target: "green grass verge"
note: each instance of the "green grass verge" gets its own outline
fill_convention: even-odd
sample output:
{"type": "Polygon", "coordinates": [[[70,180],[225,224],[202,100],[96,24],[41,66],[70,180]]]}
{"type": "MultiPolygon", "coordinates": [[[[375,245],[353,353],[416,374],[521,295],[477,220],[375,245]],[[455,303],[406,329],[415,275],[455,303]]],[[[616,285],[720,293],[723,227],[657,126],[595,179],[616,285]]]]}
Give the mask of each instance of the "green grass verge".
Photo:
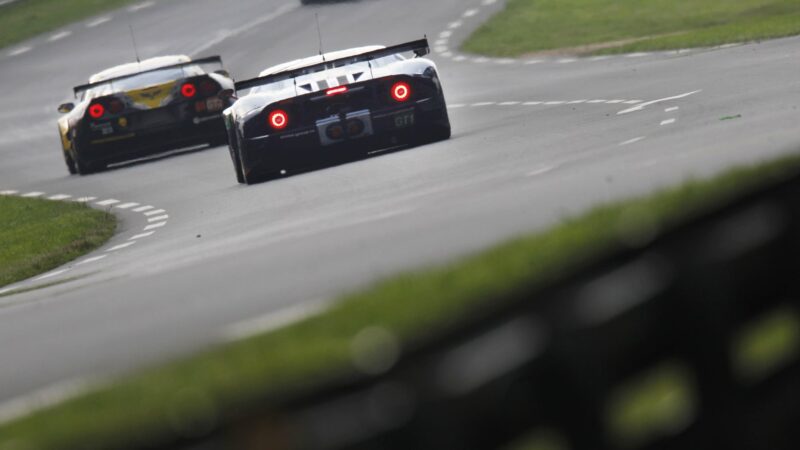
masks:
{"type": "Polygon", "coordinates": [[[116,221],[112,214],[90,208],[84,204],[5,196],[0,196],[0,248],[0,287],[34,276],[55,268],[95,249],[104,243],[113,235],[116,225],[116,221]]]}
{"type": "Polygon", "coordinates": [[[751,41],[800,34],[800,1],[794,0],[524,0],[509,0],[506,9],[482,26],[464,45],[465,51],[498,56],[512,56],[556,50],[572,54],[593,54],[664,50],[719,45],[727,43],[751,41]]]}
{"type": "Polygon", "coordinates": [[[14,44],[43,33],[108,10],[130,3],[135,0],[16,0],[18,1],[0,7],[0,48],[14,44]]]}
{"type": "Polygon", "coordinates": [[[750,168],[736,169],[707,181],[689,181],[679,187],[646,197],[599,207],[579,217],[569,219],[547,231],[519,238],[447,266],[423,270],[389,279],[359,293],[345,296],[331,310],[292,326],[249,339],[217,347],[194,357],[140,373],[54,407],[0,427],[0,445],[12,443],[28,450],[66,448],[112,448],[109,441],[126,442],[154,431],[184,431],[188,424],[212,422],[219,412],[259,394],[285,394],[306,388],[328,376],[356,371],[352,351],[354,338],[370,327],[382,327],[401,341],[423,338],[432,331],[455,324],[469,313],[479,312],[489,297],[504,293],[525,282],[543,283],[562,275],[579,262],[600,254],[624,241],[643,239],[667,223],[734,195],[765,180],[775,179],[800,166],[800,157],[793,157],[750,168]]]}

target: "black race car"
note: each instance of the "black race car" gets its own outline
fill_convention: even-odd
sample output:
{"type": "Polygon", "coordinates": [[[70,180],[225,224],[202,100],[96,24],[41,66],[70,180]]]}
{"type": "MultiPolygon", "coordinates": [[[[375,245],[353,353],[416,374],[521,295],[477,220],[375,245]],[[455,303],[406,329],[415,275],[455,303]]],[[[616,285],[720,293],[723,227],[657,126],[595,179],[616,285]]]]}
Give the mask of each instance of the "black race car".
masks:
{"type": "Polygon", "coordinates": [[[445,99],[436,66],[432,61],[421,57],[430,52],[427,39],[385,48],[378,46],[356,48],[319,55],[282,64],[263,71],[258,78],[236,83],[236,92],[250,90],[224,112],[230,151],[237,179],[241,183],[248,183],[311,167],[332,163],[385,149],[449,139],[451,131],[445,99]],[[413,53],[415,57],[406,59],[403,53],[413,53]]]}
{"type": "Polygon", "coordinates": [[[106,169],[108,164],[148,155],[180,147],[204,144],[223,145],[227,137],[221,113],[233,103],[232,97],[221,94],[230,93],[235,84],[217,56],[194,60],[182,55],[158,57],[114,67],[92,76],[87,84],[73,88],[76,101],[60,105],[58,111],[65,114],[58,122],[64,157],[70,174],[86,174],[106,169]]]}

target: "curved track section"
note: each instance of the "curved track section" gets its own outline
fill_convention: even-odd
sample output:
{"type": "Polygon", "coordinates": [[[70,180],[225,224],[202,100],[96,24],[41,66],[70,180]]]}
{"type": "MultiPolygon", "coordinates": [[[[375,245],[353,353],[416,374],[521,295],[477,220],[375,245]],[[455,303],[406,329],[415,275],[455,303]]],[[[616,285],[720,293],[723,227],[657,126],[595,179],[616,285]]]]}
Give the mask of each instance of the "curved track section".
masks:
{"type": "Polygon", "coordinates": [[[797,149],[800,38],[711,50],[596,59],[529,61],[481,59],[457,54],[450,50],[502,2],[482,0],[368,0],[315,7],[277,0],[240,0],[221,3],[214,0],[175,0],[143,3],[80,23],[0,52],[0,83],[5,89],[0,118],[0,189],[140,203],[168,211],[169,223],[123,251],[107,252],[147,226],[147,216],[120,207],[121,234],[91,257],[109,255],[87,266],[68,265],[69,272],[52,276],[57,285],[0,299],[0,402],[68,380],[113,375],[182,355],[219,341],[239,326],[298,305],[315,305],[401,270],[451,260],[525,231],[539,228],[603,202],[640,194],[695,176],[708,175],[730,166],[770,157],[797,149]],[[314,12],[318,12],[327,49],[403,41],[427,34],[440,45],[433,57],[440,65],[455,130],[452,140],[249,187],[237,186],[226,148],[207,149],[124,166],[90,177],[69,177],[58,150],[55,107],[90,73],[131,58],[128,23],[136,28],[142,56],[173,53],[222,54],[229,69],[242,79],[269,65],[318,51],[314,12]]]}

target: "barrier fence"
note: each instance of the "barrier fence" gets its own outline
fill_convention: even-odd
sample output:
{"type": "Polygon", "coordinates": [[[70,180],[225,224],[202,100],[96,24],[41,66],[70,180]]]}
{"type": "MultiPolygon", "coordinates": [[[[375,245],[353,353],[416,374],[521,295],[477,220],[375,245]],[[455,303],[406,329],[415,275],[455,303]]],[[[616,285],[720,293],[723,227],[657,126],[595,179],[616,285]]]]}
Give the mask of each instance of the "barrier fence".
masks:
{"type": "MultiPolygon", "coordinates": [[[[524,288],[492,304],[501,305],[429,341],[410,345],[384,373],[339,379],[297,397],[249,404],[229,413],[212,429],[187,429],[183,436],[169,436],[150,448],[225,449],[471,450],[500,448],[596,450],[611,449],[797,449],[800,438],[800,176],[794,176],[671,228],[639,248],[625,248],[546,287],[524,288]]],[[[393,350],[376,344],[371,355],[378,363],[393,350]]]]}

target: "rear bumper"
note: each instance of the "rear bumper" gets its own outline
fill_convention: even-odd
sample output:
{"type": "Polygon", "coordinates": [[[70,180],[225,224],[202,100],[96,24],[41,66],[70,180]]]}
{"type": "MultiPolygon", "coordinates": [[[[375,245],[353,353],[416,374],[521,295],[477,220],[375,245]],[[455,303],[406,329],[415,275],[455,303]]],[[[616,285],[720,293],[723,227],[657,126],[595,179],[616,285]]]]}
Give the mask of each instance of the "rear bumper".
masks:
{"type": "Polygon", "coordinates": [[[245,172],[264,173],[272,173],[287,169],[299,169],[338,162],[380,150],[414,143],[421,134],[432,128],[450,126],[444,102],[432,97],[412,103],[369,111],[370,135],[353,138],[346,137],[332,144],[329,139],[322,135],[324,128],[315,123],[286,132],[240,140],[242,161],[245,172]],[[405,119],[409,112],[413,113],[413,124],[409,124],[405,119]]]}
{"type": "Polygon", "coordinates": [[[182,147],[204,144],[215,141],[223,141],[227,139],[227,134],[221,114],[202,118],[186,120],[170,124],[127,132],[119,130],[112,134],[104,137],[89,138],[78,144],[78,151],[82,159],[107,163],[155,154],[161,152],[182,147]]]}

